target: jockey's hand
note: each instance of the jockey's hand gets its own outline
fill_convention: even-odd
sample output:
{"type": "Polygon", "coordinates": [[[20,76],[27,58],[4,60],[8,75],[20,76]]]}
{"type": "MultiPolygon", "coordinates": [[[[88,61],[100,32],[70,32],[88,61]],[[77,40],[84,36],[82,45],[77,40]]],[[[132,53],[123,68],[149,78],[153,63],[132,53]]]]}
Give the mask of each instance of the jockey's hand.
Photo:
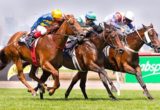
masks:
{"type": "Polygon", "coordinates": [[[125,29],[124,28],[120,28],[121,32],[124,33],[125,31],[125,29]]]}

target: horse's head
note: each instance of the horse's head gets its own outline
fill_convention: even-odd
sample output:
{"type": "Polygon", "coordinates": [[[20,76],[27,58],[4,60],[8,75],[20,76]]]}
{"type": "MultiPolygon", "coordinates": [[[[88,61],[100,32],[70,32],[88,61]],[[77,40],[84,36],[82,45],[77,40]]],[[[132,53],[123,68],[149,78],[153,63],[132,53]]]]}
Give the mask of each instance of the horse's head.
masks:
{"type": "Polygon", "coordinates": [[[107,25],[104,21],[104,29],[103,33],[105,38],[105,42],[113,48],[114,48],[120,52],[121,53],[123,53],[124,49],[124,47],[122,43],[122,41],[121,43],[119,36],[120,38],[120,34],[118,34],[114,27],[110,25],[107,25]]]}
{"type": "Polygon", "coordinates": [[[82,28],[75,18],[74,17],[73,15],[65,15],[64,18],[65,21],[63,22],[66,22],[67,27],[66,28],[66,34],[71,35],[84,35],[83,29],[82,28]]]}
{"type": "Polygon", "coordinates": [[[8,64],[8,60],[6,54],[5,53],[5,49],[1,49],[3,50],[0,50],[0,70],[1,70],[8,64]]]}
{"type": "Polygon", "coordinates": [[[153,27],[152,23],[150,26],[147,26],[143,25],[144,31],[145,29],[144,36],[145,36],[144,39],[144,43],[148,45],[153,48],[154,48],[154,51],[159,53],[160,51],[160,42],[158,38],[158,34],[157,33],[153,27]]]}

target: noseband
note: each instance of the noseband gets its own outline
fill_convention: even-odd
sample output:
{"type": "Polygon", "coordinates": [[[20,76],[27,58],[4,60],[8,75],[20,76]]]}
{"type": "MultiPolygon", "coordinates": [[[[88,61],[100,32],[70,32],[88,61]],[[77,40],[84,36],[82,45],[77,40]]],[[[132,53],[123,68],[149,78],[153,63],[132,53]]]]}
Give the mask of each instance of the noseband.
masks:
{"type": "Polygon", "coordinates": [[[144,32],[145,40],[143,39],[137,30],[135,30],[138,35],[138,36],[141,40],[142,41],[147,45],[151,46],[150,45],[151,41],[148,34],[150,30],[151,31],[153,28],[151,28],[149,29],[144,32]]]}

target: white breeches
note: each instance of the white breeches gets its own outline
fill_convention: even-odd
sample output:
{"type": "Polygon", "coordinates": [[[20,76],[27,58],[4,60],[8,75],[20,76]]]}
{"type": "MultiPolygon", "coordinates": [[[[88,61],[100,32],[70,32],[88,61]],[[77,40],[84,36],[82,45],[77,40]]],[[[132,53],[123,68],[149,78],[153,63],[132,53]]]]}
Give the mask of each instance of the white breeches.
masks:
{"type": "Polygon", "coordinates": [[[47,30],[44,26],[39,25],[38,27],[37,25],[36,31],[37,31],[41,32],[41,36],[42,35],[46,34],[47,30]]]}

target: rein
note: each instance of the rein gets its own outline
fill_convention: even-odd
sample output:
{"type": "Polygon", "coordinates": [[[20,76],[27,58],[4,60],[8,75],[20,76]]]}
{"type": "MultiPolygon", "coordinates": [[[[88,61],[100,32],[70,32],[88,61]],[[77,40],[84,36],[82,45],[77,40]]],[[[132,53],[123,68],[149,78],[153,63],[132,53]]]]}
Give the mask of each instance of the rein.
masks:
{"type": "MultiPolygon", "coordinates": [[[[77,32],[75,26],[68,22],[72,19],[70,18],[66,21],[65,21],[75,34],[79,34],[79,32],[77,32]]],[[[61,47],[61,46],[56,45],[56,42],[55,44],[56,48],[63,50],[65,46],[65,45],[61,47]]],[[[63,37],[68,37],[68,35],[66,34],[59,34],[55,33],[54,35],[65,36],[63,37]]],[[[53,38],[52,38],[54,42],[55,40],[54,36],[53,38]]],[[[62,38],[55,38],[58,39],[64,39],[62,38]]]]}

